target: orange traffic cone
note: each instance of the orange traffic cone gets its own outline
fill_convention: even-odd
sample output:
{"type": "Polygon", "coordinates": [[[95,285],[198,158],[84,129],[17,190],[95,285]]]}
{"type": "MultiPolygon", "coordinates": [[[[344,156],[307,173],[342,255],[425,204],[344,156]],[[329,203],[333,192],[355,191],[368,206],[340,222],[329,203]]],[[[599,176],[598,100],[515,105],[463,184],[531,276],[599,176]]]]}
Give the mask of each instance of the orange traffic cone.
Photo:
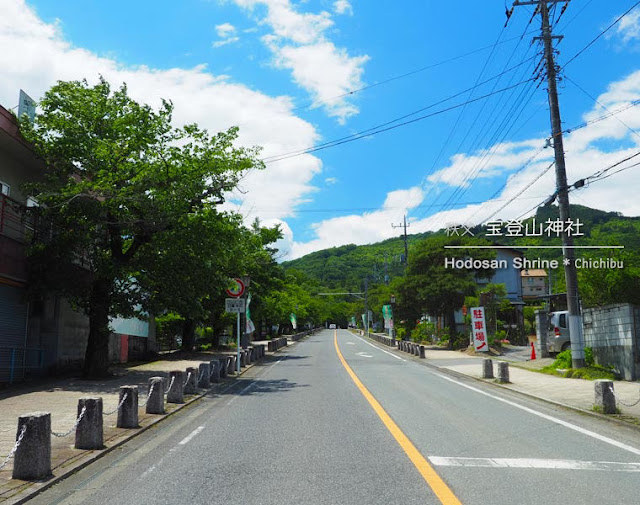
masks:
{"type": "Polygon", "coordinates": [[[531,360],[535,360],[536,358],[536,354],[535,349],[534,342],[531,342],[531,360]]]}

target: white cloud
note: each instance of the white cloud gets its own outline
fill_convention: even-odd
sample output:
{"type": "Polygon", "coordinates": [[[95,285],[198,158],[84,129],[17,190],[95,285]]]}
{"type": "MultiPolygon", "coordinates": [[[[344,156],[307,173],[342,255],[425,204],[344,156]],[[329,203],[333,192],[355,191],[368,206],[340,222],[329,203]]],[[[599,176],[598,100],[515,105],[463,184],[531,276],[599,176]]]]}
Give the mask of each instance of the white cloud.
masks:
{"type": "Polygon", "coordinates": [[[226,45],[234,43],[238,41],[239,41],[239,37],[235,36],[236,37],[231,37],[213,42],[212,45],[214,48],[218,48],[226,45]]]}
{"type": "Polygon", "coordinates": [[[216,32],[219,38],[226,38],[236,33],[236,29],[232,24],[228,23],[222,23],[224,24],[216,25],[215,28],[216,32]]]}
{"type": "Polygon", "coordinates": [[[324,107],[330,116],[335,117],[343,124],[348,117],[358,113],[358,108],[349,100],[348,93],[363,86],[362,77],[365,63],[370,59],[367,55],[351,56],[346,49],[337,47],[326,37],[326,31],[334,25],[331,14],[325,11],[318,13],[301,13],[296,10],[289,0],[234,0],[239,6],[253,10],[258,4],[267,7],[267,15],[260,23],[270,26],[273,32],[261,38],[274,55],[274,63],[277,68],[290,70],[295,82],[310,93],[315,103],[324,107]]]}
{"type": "Polygon", "coordinates": [[[634,40],[640,39],[640,10],[634,10],[621,19],[617,25],[616,30],[616,34],[622,38],[623,43],[628,43],[634,40]]]}
{"type": "Polygon", "coordinates": [[[360,244],[372,243],[398,235],[398,230],[391,227],[392,223],[397,224],[409,210],[418,206],[424,197],[423,191],[417,187],[389,192],[380,210],[359,215],[352,215],[332,218],[313,225],[316,238],[308,242],[302,243],[291,240],[290,245],[286,245],[287,259],[293,259],[317,250],[349,243],[360,244]]]}
{"type": "MultiPolygon", "coordinates": [[[[126,66],[113,59],[98,56],[87,50],[74,47],[65,39],[58,26],[46,23],[22,0],[1,0],[3,14],[0,18],[0,48],[12,47],[13,51],[0,51],[0,65],[3,69],[3,77],[0,81],[0,103],[12,108],[18,101],[18,91],[21,87],[37,100],[56,80],[74,80],[86,77],[89,82],[95,82],[101,73],[115,87],[126,81],[131,97],[155,107],[161,105],[161,98],[171,99],[175,105],[174,123],[178,125],[195,122],[212,132],[224,130],[233,125],[240,125],[240,143],[247,146],[258,145],[263,146],[265,156],[302,149],[318,141],[318,135],[313,126],[292,113],[292,101],[286,97],[272,97],[231,81],[228,76],[214,76],[202,65],[187,69],[179,68],[161,70],[143,66],[126,66]]],[[[229,207],[239,207],[248,218],[259,217],[267,219],[291,215],[295,207],[316,190],[311,182],[313,177],[321,171],[322,162],[311,154],[269,165],[266,170],[248,173],[242,182],[242,189],[246,194],[237,193],[229,207]],[[267,209],[264,214],[260,214],[261,209],[267,209]]]]}
{"type": "Polygon", "coordinates": [[[346,14],[353,15],[353,8],[348,0],[336,0],[333,4],[333,9],[336,14],[346,14]]]}
{"type": "MultiPolygon", "coordinates": [[[[449,225],[458,224],[476,225],[486,221],[494,212],[499,211],[492,219],[511,219],[533,214],[536,207],[555,191],[555,171],[553,166],[547,170],[553,158],[551,149],[544,150],[522,172],[517,171],[546,141],[542,137],[519,142],[508,142],[496,146],[493,155],[481,163],[480,178],[507,178],[505,187],[495,199],[450,210],[443,210],[425,218],[421,217],[432,203],[444,203],[446,199],[429,198],[429,202],[421,202],[428,194],[422,186],[390,193],[380,210],[329,219],[313,224],[316,236],[312,241],[302,243],[291,240],[289,258],[295,258],[320,249],[352,243],[360,244],[376,242],[400,234],[391,228],[390,223],[401,221],[404,208],[410,211],[411,234],[439,230],[449,225]],[[518,198],[504,207],[506,203],[514,197],[518,198]]],[[[640,135],[629,130],[640,131],[640,105],[630,107],[632,102],[640,99],[640,71],[636,71],[623,79],[613,83],[597,99],[607,110],[597,105],[583,115],[583,120],[589,125],[565,135],[564,142],[568,182],[572,184],[620,161],[640,150],[640,135]],[[603,120],[592,122],[605,116],[610,116],[603,120]]],[[[640,188],[640,165],[570,193],[570,202],[630,216],[640,216],[640,202],[635,188],[640,188]]],[[[483,152],[460,153],[452,157],[450,165],[443,168],[428,180],[435,191],[434,197],[444,189],[454,187],[466,187],[462,180],[465,174],[482,160],[483,152]]],[[[611,172],[637,162],[637,158],[614,168],[611,172]]],[[[474,195],[472,185],[467,195],[474,195]]],[[[462,199],[478,200],[468,196],[462,199]]]]}
{"type": "Polygon", "coordinates": [[[212,42],[212,47],[217,48],[239,41],[239,37],[236,35],[237,31],[233,25],[229,23],[222,23],[224,24],[216,25],[215,28],[216,32],[220,40],[212,42]]]}
{"type": "Polygon", "coordinates": [[[339,180],[335,177],[329,177],[325,179],[325,183],[328,185],[333,185],[337,183],[338,181],[339,180]]]}

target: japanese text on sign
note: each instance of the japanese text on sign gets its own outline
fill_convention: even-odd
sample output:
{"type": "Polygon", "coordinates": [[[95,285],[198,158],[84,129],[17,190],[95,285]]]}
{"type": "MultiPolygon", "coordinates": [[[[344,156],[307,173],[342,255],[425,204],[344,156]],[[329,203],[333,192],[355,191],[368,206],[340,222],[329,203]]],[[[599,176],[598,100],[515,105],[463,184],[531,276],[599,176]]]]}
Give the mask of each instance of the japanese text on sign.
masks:
{"type": "Polygon", "coordinates": [[[487,353],[488,349],[486,329],[484,307],[474,307],[470,309],[474,344],[474,350],[487,353]]]}
{"type": "MultiPolygon", "coordinates": [[[[538,223],[534,217],[531,221],[523,222],[523,220],[510,220],[506,221],[500,220],[487,222],[485,226],[486,230],[485,236],[490,237],[502,236],[511,237],[559,237],[565,233],[570,236],[584,236],[582,229],[583,224],[578,217],[574,220],[570,218],[566,220],[556,219],[548,219],[543,223],[538,223]]],[[[449,225],[446,229],[447,236],[475,236],[468,225],[449,225]]]]}
{"type": "Polygon", "coordinates": [[[229,313],[245,313],[245,299],[239,298],[225,298],[225,311],[229,313]]]}

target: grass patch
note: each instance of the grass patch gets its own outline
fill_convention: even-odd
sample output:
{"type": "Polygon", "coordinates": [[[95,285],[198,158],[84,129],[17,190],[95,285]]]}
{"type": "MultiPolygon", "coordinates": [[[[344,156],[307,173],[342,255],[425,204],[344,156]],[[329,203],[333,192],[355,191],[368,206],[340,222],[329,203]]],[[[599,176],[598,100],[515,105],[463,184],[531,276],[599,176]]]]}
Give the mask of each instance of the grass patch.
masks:
{"type": "Polygon", "coordinates": [[[611,367],[607,367],[595,364],[591,348],[585,348],[585,361],[587,366],[576,369],[572,368],[572,361],[571,352],[569,349],[558,354],[556,360],[550,365],[539,370],[540,372],[552,375],[568,378],[578,378],[588,380],[606,379],[607,380],[616,380],[615,374],[611,367]]]}
{"type": "Polygon", "coordinates": [[[597,365],[593,365],[582,368],[574,369],[575,368],[561,369],[556,368],[555,363],[538,370],[539,372],[551,375],[568,378],[576,378],[588,380],[606,379],[607,380],[616,380],[615,374],[611,369],[597,365]]]}
{"type": "MultiPolygon", "coordinates": [[[[604,414],[603,409],[601,406],[597,405],[593,405],[592,408],[593,411],[602,414],[604,414]]],[[[621,414],[621,413],[620,409],[616,407],[616,413],[614,414],[621,414]]]]}

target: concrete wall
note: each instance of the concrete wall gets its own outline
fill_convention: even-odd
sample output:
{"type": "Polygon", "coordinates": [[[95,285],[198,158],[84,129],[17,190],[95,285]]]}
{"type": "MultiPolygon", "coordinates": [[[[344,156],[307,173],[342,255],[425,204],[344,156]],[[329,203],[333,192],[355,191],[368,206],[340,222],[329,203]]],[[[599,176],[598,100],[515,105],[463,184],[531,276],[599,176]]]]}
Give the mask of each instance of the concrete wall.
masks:
{"type": "Polygon", "coordinates": [[[627,304],[616,304],[590,309],[586,309],[583,314],[583,319],[585,346],[593,349],[594,358],[596,363],[604,366],[611,365],[624,380],[635,380],[640,378],[640,357],[638,347],[640,339],[640,307],[627,304]]]}

